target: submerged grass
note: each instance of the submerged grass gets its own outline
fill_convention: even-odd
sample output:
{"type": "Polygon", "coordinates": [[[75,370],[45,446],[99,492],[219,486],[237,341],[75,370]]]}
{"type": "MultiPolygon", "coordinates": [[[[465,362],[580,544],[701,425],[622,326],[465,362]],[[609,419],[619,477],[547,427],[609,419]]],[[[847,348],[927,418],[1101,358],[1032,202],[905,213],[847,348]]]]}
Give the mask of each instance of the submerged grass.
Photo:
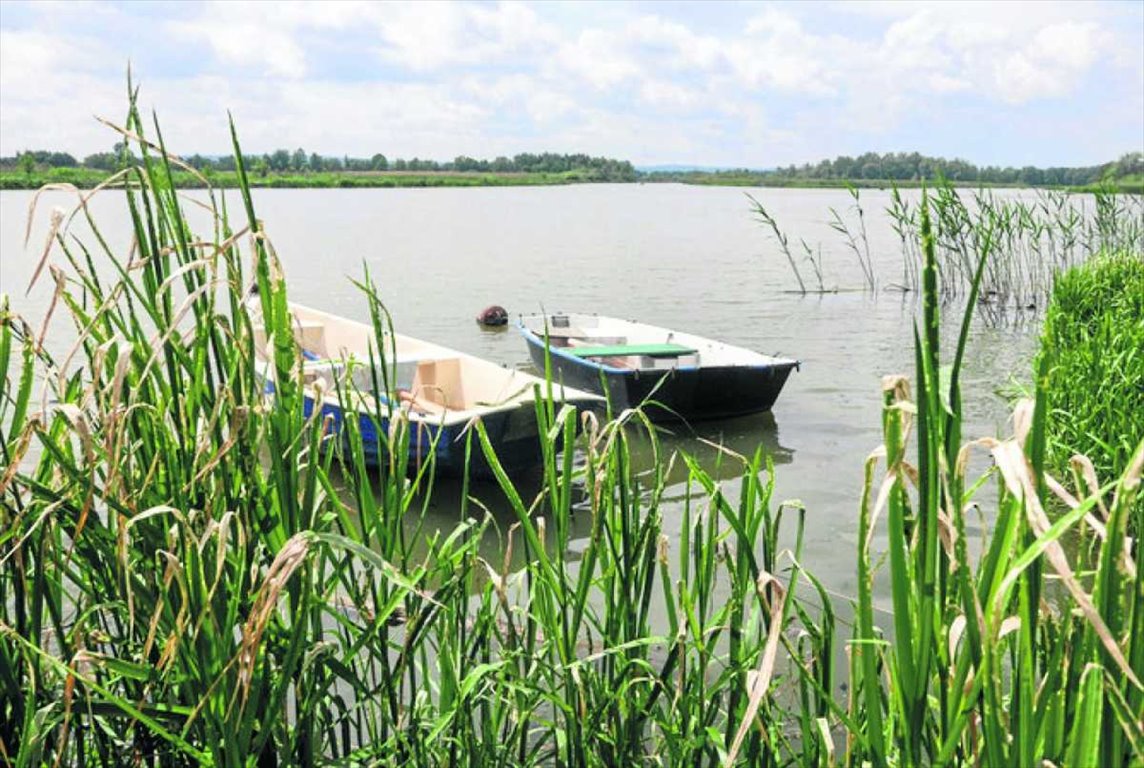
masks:
{"type": "MultiPolygon", "coordinates": [[[[629,446],[637,433],[655,434],[637,410],[603,423],[540,399],[542,488],[529,497],[502,471],[479,420],[468,434],[467,455],[483,454],[515,512],[502,564],[482,559],[478,544],[496,531],[473,500],[450,532],[418,526],[432,493],[433,465],[408,466],[408,425],[398,413],[373,413],[393,427],[369,447],[352,418],[336,436],[324,421],[304,416],[302,374],[280,271],[240,170],[243,212],[234,220],[223,199],[208,194],[214,230],[204,239],[191,233],[157,124],[150,141],[133,102],[123,131],[143,160],[122,179],[136,237],[130,254],[114,253],[97,233],[89,244],[58,236],[55,312],[75,324],[79,342],[57,360],[6,302],[0,312],[0,511],[0,760],[12,765],[874,765],[1117,765],[1144,761],[1139,672],[1144,666],[1144,594],[1128,527],[1144,456],[1137,444],[1121,476],[1069,493],[1045,471],[1048,377],[1017,411],[1015,436],[962,443],[960,373],[971,314],[965,314],[950,365],[938,342],[941,269],[928,197],[918,207],[923,301],[913,388],[900,376],[885,381],[884,444],[869,457],[860,504],[855,619],[847,638],[826,589],[799,565],[804,509],[773,497],[773,469],[761,452],[742,458],[736,495],[687,455],[658,456],[651,473],[636,471],[629,446]],[[662,501],[670,463],[680,460],[690,473],[675,550],[666,536],[662,501]],[[274,403],[264,400],[246,295],[253,284],[271,345],[274,403]],[[993,528],[976,558],[968,550],[965,518],[977,504],[990,509],[993,528]],[[1092,562],[1072,562],[1059,542],[1080,528],[1093,538],[1092,562]],[[572,515],[587,515],[591,533],[577,558],[570,555],[572,515]],[[893,598],[893,624],[880,627],[873,602],[880,583],[893,598]],[[997,469],[972,478],[967,456],[990,451],[997,469]],[[389,459],[377,482],[364,467],[373,448],[389,459]],[[1069,509],[1054,523],[1043,512],[1050,494],[1069,509]],[[874,552],[875,531],[885,532],[888,552],[874,552]],[[510,569],[517,549],[525,550],[524,567],[510,569]]],[[[362,284],[378,341],[368,362],[376,390],[390,389],[388,318],[368,277],[362,284]]],[[[970,297],[979,293],[992,253],[974,253],[970,297]]],[[[345,406],[362,402],[350,382],[337,383],[345,406]]]]}

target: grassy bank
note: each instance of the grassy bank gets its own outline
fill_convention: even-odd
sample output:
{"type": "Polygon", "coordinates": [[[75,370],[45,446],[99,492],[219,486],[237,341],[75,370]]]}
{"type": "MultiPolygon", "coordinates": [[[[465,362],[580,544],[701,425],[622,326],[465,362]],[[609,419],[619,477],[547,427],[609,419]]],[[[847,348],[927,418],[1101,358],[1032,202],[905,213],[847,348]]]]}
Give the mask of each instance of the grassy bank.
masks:
{"type": "MultiPolygon", "coordinates": [[[[376,430],[388,463],[378,479],[364,468],[367,447],[352,418],[341,435],[303,412],[303,377],[286,300],[288,286],[239,170],[242,210],[229,212],[213,194],[214,228],[190,232],[170,165],[159,147],[136,142],[142,160],[123,195],[137,234],[131,252],[114,252],[99,235],[82,244],[57,233],[53,321],[74,323],[80,341],[57,360],[5,302],[0,317],[0,615],[0,759],[15,765],[740,765],[744,766],[1115,765],[1144,761],[1144,736],[1137,716],[1144,701],[1144,600],[1128,518],[1144,458],[1138,445],[1123,476],[1064,493],[1045,471],[1047,377],[1017,411],[1014,436],[970,441],[962,434],[960,373],[972,314],[950,318],[961,330],[953,349],[940,347],[940,262],[929,198],[918,209],[917,269],[922,297],[912,378],[888,377],[884,384],[884,443],[865,462],[865,486],[853,502],[860,530],[853,556],[857,584],[853,623],[837,622],[830,594],[800,564],[802,530],[809,512],[773,496],[773,468],[762,454],[742,458],[734,495],[686,454],[660,456],[650,474],[634,471],[629,442],[648,427],[635,412],[611,421],[589,419],[577,438],[575,412],[540,404],[542,487],[525,497],[503,472],[496,479],[515,511],[512,526],[500,531],[475,502],[466,502],[452,531],[417,525],[432,497],[433,472],[410,473],[407,422],[392,412],[393,431],[376,430]],[[253,285],[273,348],[274,403],[264,400],[246,298],[253,285]],[[660,503],[671,461],[688,466],[690,489],[679,520],[666,521],[660,503]],[[496,536],[525,557],[521,568],[481,558],[480,541],[496,536]],[[1074,533],[1092,539],[1092,562],[1071,560],[1059,541],[1074,533]],[[966,532],[982,507],[989,528],[980,551],[970,551],[966,532]],[[573,514],[591,521],[588,541],[571,554],[573,514]],[[996,468],[975,477],[966,456],[990,453],[996,468]],[[1043,513],[1051,494],[1069,510],[1053,523],[1043,513]],[[875,594],[891,595],[892,615],[875,609],[875,594]]],[[[375,325],[374,370],[385,370],[386,315],[366,277],[361,285],[375,325]]],[[[973,306],[991,252],[976,250],[968,305],[973,306]]],[[[498,465],[478,421],[466,446],[498,465]]],[[[129,137],[148,130],[132,108],[129,137]]]]}
{"type": "Polygon", "coordinates": [[[1099,476],[1117,475],[1126,469],[1136,445],[1144,438],[1144,325],[1144,254],[1124,252],[1107,254],[1065,272],[1056,280],[1043,331],[1041,358],[1045,369],[1048,408],[1047,431],[1048,461],[1058,473],[1067,473],[1071,456],[1077,452],[1091,459],[1099,476]]]}
{"type": "MultiPolygon", "coordinates": [[[[763,174],[730,172],[642,173],[634,179],[610,179],[591,168],[557,173],[448,172],[441,171],[267,172],[263,175],[252,173],[248,176],[248,185],[253,188],[377,188],[412,187],[538,186],[598,182],[621,183],[678,183],[711,186],[824,189],[865,189],[920,188],[935,182],[903,180],[853,179],[814,179],[792,178],[763,174]]],[[[0,169],[0,189],[37,189],[50,183],[67,183],[82,189],[94,188],[109,178],[112,172],[80,167],[39,169],[29,172],[17,169],[0,169]]],[[[238,172],[212,170],[200,173],[173,172],[174,183],[180,188],[238,188],[238,172]]],[[[1144,178],[1128,177],[1109,184],[1078,187],[1037,187],[1043,189],[1056,189],[1079,193],[1103,193],[1144,194],[1144,178]]],[[[1016,185],[972,182],[949,182],[953,186],[969,189],[1010,188],[1016,185]]]]}
{"type": "MultiPolygon", "coordinates": [[[[554,185],[603,181],[598,174],[589,169],[559,173],[479,173],[457,172],[410,172],[406,171],[285,173],[268,172],[264,175],[249,174],[246,185],[251,188],[368,188],[425,187],[525,186],[554,185]]],[[[58,168],[28,173],[16,170],[0,170],[0,189],[37,189],[47,184],[64,183],[83,189],[95,188],[113,175],[109,172],[83,168],[58,168]]],[[[171,179],[177,188],[239,188],[239,173],[231,171],[213,171],[202,173],[174,171],[171,179]]]]}
{"type": "Polygon", "coordinates": [[[957,188],[968,189],[1021,188],[1034,189],[1046,189],[1082,193],[1110,192],[1120,194],[1144,194],[1144,177],[1124,177],[1102,184],[1087,184],[1082,186],[1036,185],[1017,183],[996,183],[971,181],[847,178],[803,178],[778,175],[772,173],[734,172],[698,172],[660,172],[648,174],[640,180],[648,182],[679,183],[708,186],[814,189],[916,189],[944,184],[957,188]]]}

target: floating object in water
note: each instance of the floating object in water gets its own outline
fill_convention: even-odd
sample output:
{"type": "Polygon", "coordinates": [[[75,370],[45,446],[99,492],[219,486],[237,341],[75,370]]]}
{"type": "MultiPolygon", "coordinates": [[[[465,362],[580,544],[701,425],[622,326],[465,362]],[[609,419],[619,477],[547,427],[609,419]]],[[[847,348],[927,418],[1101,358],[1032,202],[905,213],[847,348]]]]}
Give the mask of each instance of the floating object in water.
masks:
{"type": "MultiPolygon", "coordinates": [[[[288,305],[295,338],[301,350],[304,386],[304,413],[308,418],[316,408],[331,421],[331,432],[344,437],[344,419],[357,419],[368,464],[379,465],[386,461],[385,449],[392,419],[408,419],[410,467],[426,462],[434,449],[437,470],[457,474],[465,471],[465,432],[473,418],[480,417],[499,462],[507,472],[523,471],[540,463],[541,457],[534,393],[549,391],[543,379],[432,343],[394,333],[378,343],[374,338],[374,327],[296,304],[288,305]],[[386,372],[370,368],[371,350],[380,346],[387,352],[386,372]],[[340,396],[339,389],[346,390],[353,409],[344,408],[347,398],[340,396]],[[376,391],[374,382],[384,382],[389,392],[376,391]]],[[[581,408],[601,405],[600,396],[552,383],[552,398],[581,408]]],[[[249,304],[255,324],[255,346],[261,360],[272,359],[256,301],[249,304]]],[[[479,445],[472,446],[472,471],[479,476],[492,476],[479,445]]],[[[273,383],[267,380],[267,392],[273,392],[273,383]]]]}
{"type": "Polygon", "coordinates": [[[588,314],[537,315],[525,316],[517,322],[537,369],[545,370],[546,334],[553,378],[586,390],[607,394],[615,412],[649,401],[645,412],[654,420],[694,420],[732,417],[770,410],[792,370],[800,366],[797,360],[768,356],[699,336],[634,322],[588,314]]]}
{"type": "Polygon", "coordinates": [[[496,305],[491,305],[480,312],[477,316],[476,320],[481,325],[494,327],[507,325],[508,319],[508,313],[502,306],[496,305]]]}

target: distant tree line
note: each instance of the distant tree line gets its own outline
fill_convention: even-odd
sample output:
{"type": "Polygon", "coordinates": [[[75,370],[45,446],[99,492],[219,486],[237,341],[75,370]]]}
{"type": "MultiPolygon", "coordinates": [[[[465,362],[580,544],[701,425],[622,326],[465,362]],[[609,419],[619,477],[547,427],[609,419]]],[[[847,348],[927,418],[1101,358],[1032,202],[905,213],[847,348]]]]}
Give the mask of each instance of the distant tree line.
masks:
{"type": "Polygon", "coordinates": [[[823,160],[816,164],[792,165],[769,172],[773,176],[792,179],[860,179],[911,181],[931,180],[940,176],[954,182],[977,182],[991,184],[1002,184],[1079,186],[1099,182],[1108,177],[1117,178],[1144,174],[1144,153],[1138,152],[1126,154],[1116,161],[1097,166],[1040,168],[1029,166],[1019,168],[990,166],[979,167],[964,160],[926,157],[918,153],[895,153],[879,154],[870,152],[856,157],[841,156],[833,160],[823,160]]]}
{"type": "MultiPolygon", "coordinates": [[[[537,173],[558,174],[577,172],[583,180],[614,181],[633,181],[637,177],[631,162],[583,154],[521,153],[511,157],[499,156],[492,160],[474,158],[462,155],[445,162],[419,158],[391,160],[381,153],[365,158],[322,156],[299,148],[294,151],[279,149],[267,154],[244,156],[245,166],[250,173],[264,176],[272,172],[277,174],[393,172],[537,173]]],[[[19,169],[31,173],[41,169],[82,167],[104,171],[114,171],[135,160],[117,144],[112,151],[90,154],[80,161],[66,152],[26,151],[10,157],[0,157],[0,169],[10,170],[19,169]]],[[[233,155],[213,157],[195,154],[183,159],[191,166],[205,173],[235,171],[236,165],[233,155]]]]}
{"type": "MultiPolygon", "coordinates": [[[[686,171],[638,173],[629,161],[580,154],[524,153],[487,160],[462,155],[445,162],[414,157],[390,159],[379,152],[368,158],[324,156],[299,148],[292,152],[283,148],[267,154],[243,156],[248,172],[256,176],[323,173],[436,172],[518,174],[571,174],[582,181],[697,181],[719,183],[721,177],[764,183],[834,181],[925,181],[942,177],[954,182],[1043,186],[1080,186],[1098,183],[1108,178],[1144,177],[1144,152],[1129,153],[1112,162],[1088,167],[980,167],[961,159],[932,158],[916,153],[866,153],[856,157],[842,156],[812,164],[792,165],[771,170],[728,170],[709,172],[686,171]]],[[[14,156],[0,157],[0,171],[20,170],[31,176],[34,172],[56,168],[83,168],[110,172],[137,161],[117,143],[110,151],[91,154],[79,160],[69,153],[43,150],[22,152],[14,156]]],[[[190,165],[209,176],[212,172],[234,172],[235,157],[194,154],[183,159],[190,165]]]]}

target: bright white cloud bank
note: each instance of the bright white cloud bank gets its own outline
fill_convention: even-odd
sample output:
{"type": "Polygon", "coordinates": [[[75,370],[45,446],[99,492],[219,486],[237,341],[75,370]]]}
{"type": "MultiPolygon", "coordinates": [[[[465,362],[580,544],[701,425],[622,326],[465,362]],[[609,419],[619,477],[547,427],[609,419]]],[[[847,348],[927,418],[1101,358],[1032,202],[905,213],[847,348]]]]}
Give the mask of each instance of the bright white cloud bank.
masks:
{"type": "Polygon", "coordinates": [[[638,164],[679,163],[764,167],[865,151],[917,151],[998,164],[1091,164],[1144,146],[1144,5],[1137,3],[934,3],[600,4],[288,2],[211,2],[195,4],[8,3],[0,4],[0,155],[31,148],[64,149],[80,155],[108,148],[115,138],[89,118],[93,113],[114,119],[123,112],[127,61],[142,86],[142,102],[160,112],[169,144],[186,154],[227,152],[226,109],[235,115],[247,152],[301,147],[318,153],[447,159],[460,154],[483,157],[527,151],[581,151],[630,159],[638,164]]]}

